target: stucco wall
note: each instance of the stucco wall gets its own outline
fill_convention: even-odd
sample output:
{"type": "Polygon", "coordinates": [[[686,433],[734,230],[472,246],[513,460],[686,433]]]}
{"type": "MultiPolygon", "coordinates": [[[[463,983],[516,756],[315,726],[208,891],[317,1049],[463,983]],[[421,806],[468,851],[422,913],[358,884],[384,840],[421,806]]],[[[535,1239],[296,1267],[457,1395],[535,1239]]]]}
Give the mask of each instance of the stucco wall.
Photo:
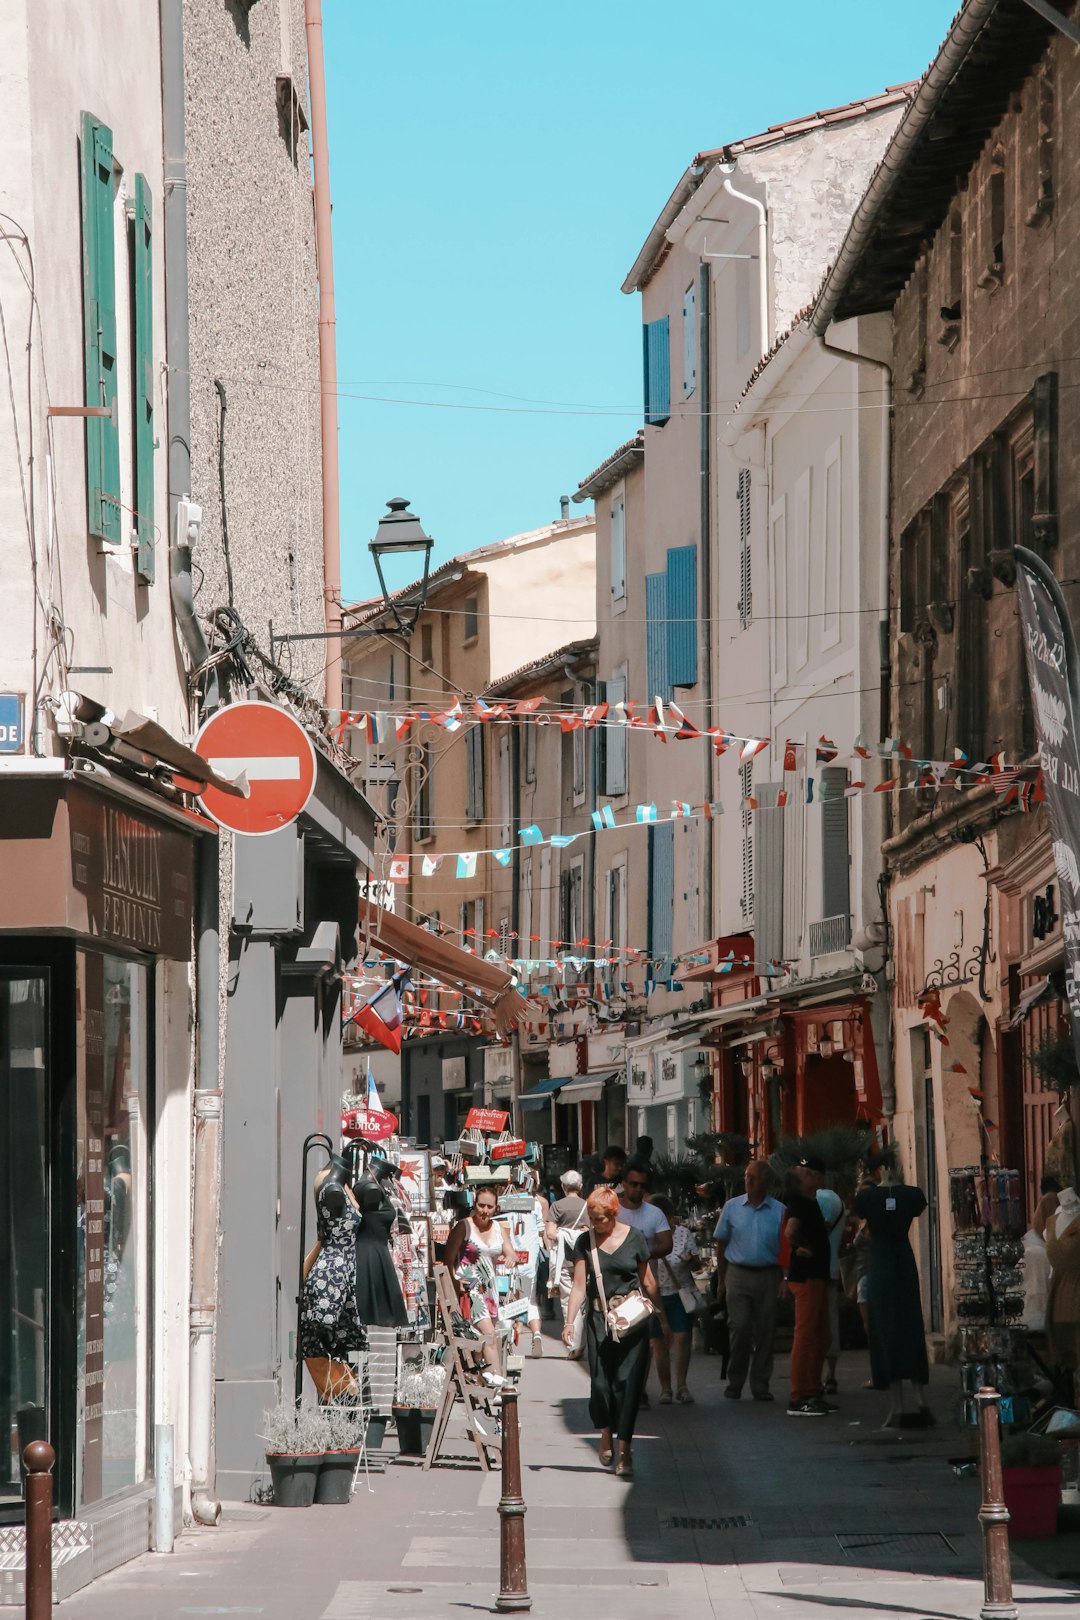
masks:
{"type": "MultiPolygon", "coordinates": [[[[277,631],[318,630],[323,626],[317,283],[308,135],[301,132],[294,152],[278,106],[276,77],[290,73],[306,110],[307,73],[302,0],[268,0],[250,7],[233,0],[211,5],[191,0],[185,7],[193,498],[204,508],[197,607],[201,615],[229,601],[218,462],[220,401],[214,379],[225,387],[225,504],[236,609],[267,652],[271,618],[277,631]]],[[[321,698],[326,648],[319,642],[293,644],[281,660],[321,698]]]]}

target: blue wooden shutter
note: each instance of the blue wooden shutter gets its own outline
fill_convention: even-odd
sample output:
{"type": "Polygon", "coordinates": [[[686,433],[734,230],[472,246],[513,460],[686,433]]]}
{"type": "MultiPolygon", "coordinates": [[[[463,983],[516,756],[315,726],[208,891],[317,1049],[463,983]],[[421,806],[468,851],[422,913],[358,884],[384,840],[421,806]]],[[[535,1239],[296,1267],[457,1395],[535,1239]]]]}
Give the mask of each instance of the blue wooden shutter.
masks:
{"type": "Polygon", "coordinates": [[[670,687],[695,685],[698,678],[697,591],[697,545],[669,549],[667,556],[666,585],[667,625],[667,677],[670,687]]]}
{"type": "Polygon", "coordinates": [[[666,702],[670,697],[668,664],[667,615],[667,573],[645,575],[647,680],[648,684],[647,700],[650,704],[657,697],[666,702]]]}
{"type": "MultiPolygon", "coordinates": [[[[117,392],[115,262],[112,183],[113,163],[111,130],[86,111],[81,116],[81,181],[85,388],[85,404],[115,408],[117,392]]],[[[87,417],[85,427],[87,474],[88,531],[91,536],[117,544],[121,538],[119,433],[115,417],[87,417]]]]}
{"type": "Polygon", "coordinates": [[[135,416],[135,497],[138,575],[147,583],[153,582],[155,567],[154,484],[155,425],[154,420],[153,309],[152,198],[144,175],[138,174],[135,180],[134,273],[135,355],[133,395],[135,416]]]}
{"type": "Polygon", "coordinates": [[[670,821],[649,826],[649,954],[654,960],[670,958],[672,950],[674,894],[674,823],[670,821]]]}
{"type": "Polygon", "coordinates": [[[646,324],[643,329],[644,371],[644,419],[648,425],[662,425],[670,418],[670,349],[668,316],[646,324]]]}

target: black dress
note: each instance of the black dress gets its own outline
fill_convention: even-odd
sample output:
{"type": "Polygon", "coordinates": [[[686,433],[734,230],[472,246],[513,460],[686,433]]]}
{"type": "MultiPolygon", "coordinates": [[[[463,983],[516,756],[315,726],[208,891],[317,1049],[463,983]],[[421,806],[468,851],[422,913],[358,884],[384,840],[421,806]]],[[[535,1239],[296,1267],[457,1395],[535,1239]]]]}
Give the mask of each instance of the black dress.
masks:
{"type": "MultiPolygon", "coordinates": [[[[330,1194],[320,1187],[316,1197],[320,1251],[303,1284],[299,1323],[301,1354],[305,1359],[326,1357],[344,1361],[349,1352],[366,1348],[364,1331],[356,1309],[355,1282],[354,1237],[360,1218],[352,1204],[346,1201],[341,1214],[329,1214],[325,1206],[330,1194]]],[[[342,1198],[341,1189],[335,1186],[332,1191],[342,1198]]]]}
{"type": "MultiPolygon", "coordinates": [[[[647,1322],[627,1338],[617,1341],[608,1335],[600,1303],[591,1251],[591,1233],[584,1233],[575,1244],[574,1257],[585,1261],[587,1291],[586,1340],[591,1378],[589,1416],[598,1429],[610,1429],[617,1440],[631,1442],[649,1365],[649,1335],[647,1322]]],[[[621,1295],[641,1289],[639,1266],[649,1258],[649,1247],[642,1233],[632,1226],[622,1244],[611,1254],[598,1247],[603,1284],[609,1308],[621,1295]]]]}
{"type": "Polygon", "coordinates": [[[874,1386],[885,1390],[896,1380],[907,1379],[923,1385],[930,1382],[918,1271],[909,1240],[909,1228],[928,1206],[920,1188],[900,1185],[864,1187],[855,1197],[854,1210],[866,1220],[871,1239],[867,1274],[871,1368],[874,1386]]]}
{"type": "Polygon", "coordinates": [[[397,1212],[375,1178],[363,1177],[357,1185],[356,1196],[360,1206],[361,1218],[355,1241],[355,1284],[356,1304],[360,1320],[368,1327],[390,1328],[408,1325],[408,1316],[400,1283],[389,1248],[397,1212]]]}

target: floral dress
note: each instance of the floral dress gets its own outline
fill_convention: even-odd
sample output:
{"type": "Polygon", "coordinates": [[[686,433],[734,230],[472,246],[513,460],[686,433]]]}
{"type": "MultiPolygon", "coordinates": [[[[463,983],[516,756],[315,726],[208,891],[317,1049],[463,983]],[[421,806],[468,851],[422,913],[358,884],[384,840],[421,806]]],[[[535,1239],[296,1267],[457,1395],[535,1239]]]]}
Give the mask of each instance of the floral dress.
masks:
{"type": "Polygon", "coordinates": [[[341,1215],[327,1216],[320,1196],[317,1200],[318,1232],[321,1249],[304,1282],[300,1310],[300,1335],[301,1353],[304,1358],[344,1359],[349,1352],[366,1348],[366,1337],[358,1314],[355,1290],[356,1279],[355,1242],[361,1216],[350,1201],[341,1215]]]}
{"type": "Polygon", "coordinates": [[[479,1234],[471,1219],[467,1219],[468,1234],[461,1251],[457,1272],[458,1278],[468,1286],[473,1317],[487,1317],[495,1322],[499,1315],[496,1264],[504,1255],[502,1227],[496,1221],[487,1234],[479,1234]]]}

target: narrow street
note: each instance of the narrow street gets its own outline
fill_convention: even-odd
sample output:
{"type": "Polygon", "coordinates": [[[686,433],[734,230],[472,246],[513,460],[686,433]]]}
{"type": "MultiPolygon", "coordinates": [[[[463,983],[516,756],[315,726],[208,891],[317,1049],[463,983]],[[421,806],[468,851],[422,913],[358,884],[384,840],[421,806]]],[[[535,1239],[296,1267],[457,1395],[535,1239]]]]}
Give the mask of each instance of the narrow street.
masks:
{"type": "MultiPolygon", "coordinates": [[[[535,1616],[646,1616],[704,1620],[804,1620],[827,1611],[949,1620],[978,1616],[982,1598],[977,1481],[955,1475],[948,1460],[964,1453],[965,1440],[949,1419],[957,1390],[955,1369],[935,1368],[930,1396],[940,1425],[929,1433],[877,1429],[887,1397],[862,1390],[868,1364],[861,1353],[842,1358],[840,1412],[826,1421],[793,1421],[784,1414],[786,1360],[778,1362],[775,1405],[724,1401],[717,1357],[698,1357],[691,1370],[697,1405],[657,1408],[642,1413],[635,1445],[635,1481],[626,1485],[600,1470],[586,1409],[587,1379],[583,1366],[568,1364],[550,1339],[548,1360],[526,1363],[520,1404],[529,1586],[535,1616]]],[[[172,1557],[146,1555],[102,1579],[64,1605],[72,1620],[163,1620],[196,1615],[251,1615],[273,1620],[419,1620],[452,1614],[493,1612],[498,1586],[498,1474],[482,1476],[471,1462],[423,1473],[418,1465],[392,1462],[344,1507],[298,1512],[241,1504],[227,1506],[220,1528],[185,1534],[172,1557]]],[[[1076,1613],[1076,1588],[1050,1583],[1025,1564],[1021,1544],[1012,1549],[1016,1601],[1021,1613],[1048,1620],[1076,1613]]],[[[391,1427],[384,1450],[392,1458],[397,1450],[391,1427]]]]}

